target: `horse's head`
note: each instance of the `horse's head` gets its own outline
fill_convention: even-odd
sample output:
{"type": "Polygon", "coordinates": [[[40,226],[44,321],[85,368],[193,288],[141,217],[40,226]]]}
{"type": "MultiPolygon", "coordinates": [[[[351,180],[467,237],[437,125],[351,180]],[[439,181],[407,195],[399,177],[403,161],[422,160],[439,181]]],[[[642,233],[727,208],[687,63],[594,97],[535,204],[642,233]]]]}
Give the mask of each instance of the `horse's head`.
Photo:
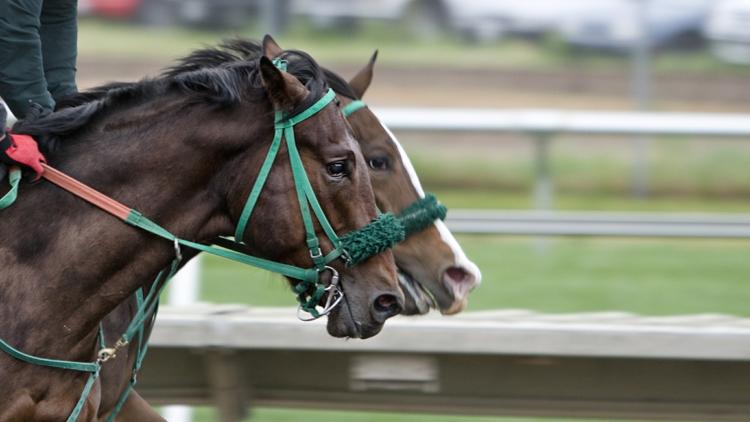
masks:
{"type": "MultiPolygon", "coordinates": [[[[422,231],[413,234],[393,249],[399,271],[399,280],[406,297],[405,314],[422,314],[428,312],[430,307],[438,307],[443,314],[453,314],[461,311],[467,303],[468,293],[481,283],[481,274],[478,268],[466,255],[443,221],[437,220],[435,224],[422,231]]],[[[397,213],[425,195],[420,182],[410,160],[396,138],[369,108],[363,107],[351,113],[348,119],[358,140],[368,167],[378,206],[383,211],[397,213]]],[[[340,95],[344,107],[354,100],[362,97],[369,86],[372,79],[377,51],[368,63],[348,84],[351,89],[348,95],[340,95]]]]}
{"type": "MultiPolygon", "coordinates": [[[[481,273],[476,265],[469,260],[455,238],[442,221],[437,220],[435,224],[422,231],[412,234],[393,249],[399,271],[399,279],[406,298],[405,314],[423,314],[429,312],[430,307],[436,307],[446,314],[453,314],[461,311],[466,305],[469,292],[481,283],[481,273]]],[[[368,167],[369,174],[380,211],[398,213],[425,195],[420,182],[408,157],[396,138],[369,108],[360,106],[346,112],[348,120],[358,141],[368,167]]],[[[325,70],[326,78],[340,98],[344,109],[354,101],[362,98],[372,80],[377,51],[364,68],[348,83],[332,72],[325,70]]],[[[267,36],[263,43],[264,55],[274,57],[283,51],[273,39],[267,36]]],[[[236,50],[241,50],[249,45],[240,41],[229,45],[236,50]]]]}
{"type": "MultiPolygon", "coordinates": [[[[293,127],[295,143],[310,184],[331,228],[340,236],[365,226],[378,216],[364,158],[343,117],[336,101],[332,101],[293,127]]],[[[312,267],[311,250],[299,203],[309,200],[298,196],[287,144],[281,142],[278,155],[274,160],[247,225],[239,236],[243,238],[250,252],[265,258],[301,267],[312,267]]],[[[379,332],[385,320],[402,311],[404,298],[398,286],[392,254],[388,250],[354,266],[345,266],[341,259],[329,263],[340,275],[340,285],[344,295],[343,302],[329,313],[328,328],[330,335],[367,338],[379,332]]],[[[307,56],[296,52],[280,55],[278,59],[288,63],[289,72],[281,70],[265,57],[259,59],[260,82],[270,107],[265,116],[270,128],[273,114],[292,117],[308,111],[327,91],[319,70],[307,56]]],[[[227,193],[230,217],[234,223],[239,221],[274,134],[266,131],[266,140],[252,143],[248,140],[248,149],[234,158],[227,193]]],[[[315,220],[314,231],[319,239],[322,253],[327,254],[335,248],[324,232],[324,224],[315,220]]],[[[320,276],[331,277],[333,272],[323,271],[320,276]]]]}

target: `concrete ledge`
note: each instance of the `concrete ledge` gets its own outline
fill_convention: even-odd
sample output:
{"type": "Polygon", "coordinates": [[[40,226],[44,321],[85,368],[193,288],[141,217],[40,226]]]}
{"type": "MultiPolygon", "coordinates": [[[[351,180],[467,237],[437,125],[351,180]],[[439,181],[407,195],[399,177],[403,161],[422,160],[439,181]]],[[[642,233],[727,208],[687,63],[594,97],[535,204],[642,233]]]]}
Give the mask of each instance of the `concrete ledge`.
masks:
{"type": "Polygon", "coordinates": [[[367,341],[335,339],[327,335],[323,321],[305,323],[296,320],[294,308],[247,308],[240,306],[206,306],[184,308],[162,307],[151,340],[152,346],[202,347],[253,349],[313,350],[512,355],[686,359],[731,360],[750,360],[750,320],[726,315],[710,314],[661,317],[646,317],[616,312],[550,315],[517,310],[468,313],[453,317],[398,317],[388,321],[382,333],[367,341]]]}

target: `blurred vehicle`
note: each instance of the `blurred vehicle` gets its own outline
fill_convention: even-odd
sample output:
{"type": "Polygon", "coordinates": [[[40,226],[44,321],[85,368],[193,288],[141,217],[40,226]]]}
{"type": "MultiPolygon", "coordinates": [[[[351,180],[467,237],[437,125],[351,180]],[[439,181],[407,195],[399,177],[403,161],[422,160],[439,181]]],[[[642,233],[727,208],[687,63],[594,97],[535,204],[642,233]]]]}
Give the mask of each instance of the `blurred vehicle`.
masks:
{"type": "Polygon", "coordinates": [[[291,14],[309,17],[314,24],[323,27],[335,27],[347,29],[355,29],[363,19],[370,19],[406,22],[417,35],[433,35],[444,29],[447,23],[447,13],[444,0],[291,0],[291,14]]]}
{"type": "Polygon", "coordinates": [[[750,0],[720,0],[712,11],[705,25],[705,35],[710,42],[712,52],[720,59],[734,63],[750,64],[750,0]]]}
{"type": "Polygon", "coordinates": [[[692,45],[700,43],[703,26],[714,0],[600,0],[589,4],[584,8],[579,8],[575,14],[569,14],[560,31],[562,38],[571,45],[579,47],[622,52],[629,50],[640,39],[640,27],[638,7],[645,7],[645,18],[646,34],[650,46],[656,48],[680,45],[692,45]]]}
{"type": "Polygon", "coordinates": [[[216,27],[235,27],[243,25],[253,16],[257,14],[259,0],[86,0],[84,10],[91,15],[124,20],[134,20],[151,25],[165,26],[178,24],[197,25],[216,27]]]}
{"type": "Polygon", "coordinates": [[[576,1],[566,0],[537,0],[533,1],[513,0],[497,0],[493,1],[479,0],[449,0],[447,4],[453,28],[475,40],[482,41],[487,41],[495,39],[507,34],[527,36],[537,36],[557,30],[562,18],[576,9],[576,1]]]}

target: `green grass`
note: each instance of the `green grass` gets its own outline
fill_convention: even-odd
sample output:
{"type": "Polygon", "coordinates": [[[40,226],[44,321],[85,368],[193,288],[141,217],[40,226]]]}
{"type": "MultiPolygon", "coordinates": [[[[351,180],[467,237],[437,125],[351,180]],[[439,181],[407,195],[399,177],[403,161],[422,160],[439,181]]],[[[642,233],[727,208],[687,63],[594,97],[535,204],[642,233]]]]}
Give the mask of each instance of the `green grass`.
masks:
{"type": "MultiPolygon", "coordinates": [[[[545,312],[574,312],[616,310],[655,315],[714,312],[750,316],[750,282],[750,262],[747,258],[750,241],[676,240],[551,239],[538,239],[474,235],[458,237],[467,254],[480,266],[485,281],[470,299],[469,310],[505,308],[522,308],[545,312]]],[[[212,257],[205,257],[202,300],[229,303],[246,303],[252,305],[294,306],[294,297],[280,277],[212,257]]]]}

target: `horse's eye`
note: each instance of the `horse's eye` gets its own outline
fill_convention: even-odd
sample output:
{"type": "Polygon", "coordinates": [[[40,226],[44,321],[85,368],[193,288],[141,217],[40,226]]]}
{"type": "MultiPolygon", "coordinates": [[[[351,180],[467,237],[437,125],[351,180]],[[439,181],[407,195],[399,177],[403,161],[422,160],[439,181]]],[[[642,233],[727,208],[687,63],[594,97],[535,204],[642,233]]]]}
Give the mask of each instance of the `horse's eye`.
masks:
{"type": "Polygon", "coordinates": [[[374,157],[376,158],[369,159],[368,162],[369,167],[375,170],[384,170],[388,168],[389,166],[389,161],[387,157],[374,157]]]}
{"type": "Polygon", "coordinates": [[[335,161],[327,164],[327,171],[331,176],[336,177],[342,177],[348,175],[349,171],[348,165],[346,161],[335,161]]]}

